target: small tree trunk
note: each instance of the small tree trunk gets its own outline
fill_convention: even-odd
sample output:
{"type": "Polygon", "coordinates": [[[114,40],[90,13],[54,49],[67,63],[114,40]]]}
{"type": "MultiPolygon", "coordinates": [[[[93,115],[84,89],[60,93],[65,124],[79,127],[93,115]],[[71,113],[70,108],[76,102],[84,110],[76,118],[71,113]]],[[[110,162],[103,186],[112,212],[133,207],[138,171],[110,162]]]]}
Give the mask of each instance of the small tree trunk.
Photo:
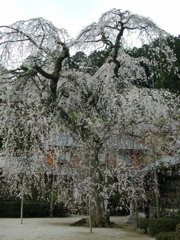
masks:
{"type": "MultiPolygon", "coordinates": [[[[92,204],[91,195],[92,194],[91,191],[91,181],[89,181],[89,221],[90,233],[92,233],[92,219],[91,204],[92,204]]],[[[89,178],[91,178],[91,162],[89,158],[89,178]]]]}
{"type": "Polygon", "coordinates": [[[134,201],[135,200],[131,199],[130,204],[130,214],[128,219],[128,223],[134,223],[135,221],[135,206],[134,201]]]}
{"type": "Polygon", "coordinates": [[[21,224],[23,224],[23,212],[24,198],[24,177],[23,175],[22,183],[21,196],[21,203],[20,214],[21,224]]]}
{"type": "Polygon", "coordinates": [[[53,217],[54,205],[54,164],[53,162],[52,176],[52,180],[51,193],[50,208],[50,217],[53,217]]]}
{"type": "Polygon", "coordinates": [[[89,221],[90,233],[92,233],[92,218],[91,205],[91,196],[89,196],[89,221]]]}

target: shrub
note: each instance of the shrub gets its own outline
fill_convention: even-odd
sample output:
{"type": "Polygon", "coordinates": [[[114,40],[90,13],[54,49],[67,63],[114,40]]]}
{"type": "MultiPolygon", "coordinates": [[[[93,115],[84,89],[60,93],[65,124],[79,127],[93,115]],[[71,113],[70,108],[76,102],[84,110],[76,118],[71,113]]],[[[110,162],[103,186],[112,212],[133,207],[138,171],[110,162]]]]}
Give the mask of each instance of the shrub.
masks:
{"type": "Polygon", "coordinates": [[[178,221],[174,218],[161,218],[157,219],[154,219],[150,220],[149,225],[149,230],[150,234],[154,236],[155,235],[161,232],[166,232],[175,231],[177,222],[178,221]]]}
{"type": "Polygon", "coordinates": [[[180,222],[176,227],[176,240],[180,240],[180,222]]]}
{"type": "Polygon", "coordinates": [[[177,221],[177,223],[180,223],[180,212],[177,212],[175,215],[175,217],[177,221]]]}
{"type": "Polygon", "coordinates": [[[138,223],[138,228],[142,229],[142,231],[143,229],[146,234],[148,232],[149,222],[150,220],[146,218],[139,218],[138,223]]]}
{"type": "Polygon", "coordinates": [[[156,235],[156,240],[176,240],[175,232],[162,232],[156,235]]]}

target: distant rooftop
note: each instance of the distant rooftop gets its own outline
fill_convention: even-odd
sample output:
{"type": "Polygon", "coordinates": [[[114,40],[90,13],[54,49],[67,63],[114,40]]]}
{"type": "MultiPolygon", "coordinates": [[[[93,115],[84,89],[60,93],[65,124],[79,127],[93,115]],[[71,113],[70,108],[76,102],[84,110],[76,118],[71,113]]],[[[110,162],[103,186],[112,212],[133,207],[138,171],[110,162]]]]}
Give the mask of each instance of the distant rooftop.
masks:
{"type": "Polygon", "coordinates": [[[180,164],[180,156],[166,156],[160,159],[155,161],[148,166],[147,165],[144,169],[143,167],[143,171],[151,171],[155,165],[157,168],[164,167],[168,167],[166,168],[170,167],[175,166],[180,164]]]}
{"type": "Polygon", "coordinates": [[[108,139],[105,145],[108,149],[110,148],[114,149],[125,150],[147,150],[147,147],[145,145],[138,143],[138,141],[137,137],[129,136],[124,135],[124,136],[119,135],[115,135],[108,139]]]}

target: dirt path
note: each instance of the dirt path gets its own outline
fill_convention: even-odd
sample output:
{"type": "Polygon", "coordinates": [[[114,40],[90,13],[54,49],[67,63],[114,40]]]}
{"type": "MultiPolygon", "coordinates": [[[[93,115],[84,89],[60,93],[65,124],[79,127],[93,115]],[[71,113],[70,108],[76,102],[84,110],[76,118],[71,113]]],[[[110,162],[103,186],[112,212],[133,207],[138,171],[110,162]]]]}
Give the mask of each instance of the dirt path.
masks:
{"type": "MultiPolygon", "coordinates": [[[[0,218],[0,240],[120,240],[118,239],[125,240],[150,240],[155,239],[146,235],[137,233],[132,231],[128,231],[124,229],[120,228],[112,229],[114,228],[94,228],[92,233],[90,233],[89,229],[84,227],[76,227],[68,226],[72,223],[76,221],[81,218],[73,217],[69,217],[67,218],[30,218],[24,219],[24,223],[20,225],[20,219],[8,218],[0,218]]],[[[126,219],[122,217],[122,218],[117,217],[111,219],[118,223],[123,223],[126,219]]]]}

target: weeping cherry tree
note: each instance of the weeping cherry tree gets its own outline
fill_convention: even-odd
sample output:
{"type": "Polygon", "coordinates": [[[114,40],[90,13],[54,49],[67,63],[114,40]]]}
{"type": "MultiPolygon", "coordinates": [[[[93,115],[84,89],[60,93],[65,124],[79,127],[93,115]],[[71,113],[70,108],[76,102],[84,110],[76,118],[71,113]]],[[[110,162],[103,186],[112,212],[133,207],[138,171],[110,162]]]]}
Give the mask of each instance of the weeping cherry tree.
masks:
{"type": "MultiPolygon", "coordinates": [[[[75,41],[71,40],[65,30],[57,28],[50,22],[42,18],[36,18],[25,21],[19,21],[8,26],[0,26],[0,56],[2,68],[1,73],[1,82],[5,87],[6,110],[3,123],[8,126],[7,115],[11,121],[15,118],[20,125],[24,115],[14,111],[13,105],[17,96],[22,96],[21,105],[31,120],[22,126],[22,130],[18,130],[17,124],[11,124],[4,135],[5,148],[6,152],[14,152],[15,148],[8,147],[22,139],[23,145],[31,141],[29,152],[45,154],[47,147],[46,143],[50,136],[51,129],[57,129],[56,134],[61,128],[67,129],[72,135],[83,147],[83,151],[87,153],[87,157],[84,162],[89,164],[89,181],[91,185],[91,219],[94,226],[106,225],[110,222],[105,210],[105,199],[108,199],[105,178],[100,161],[100,155],[106,148],[106,141],[115,134],[129,134],[132,120],[137,127],[136,132],[141,135],[150,129],[154,129],[161,116],[168,124],[173,117],[178,108],[178,100],[169,93],[147,89],[141,89],[133,86],[133,82],[138,79],[148,81],[142,62],[144,62],[151,68],[152,64],[156,64],[155,60],[151,61],[145,58],[134,58],[129,55],[127,49],[134,44],[135,39],[144,44],[149,44],[156,39],[161,39],[159,48],[165,53],[167,52],[167,63],[170,70],[175,60],[173,53],[166,45],[166,37],[169,35],[149,19],[130,12],[117,9],[112,9],[102,15],[97,23],[91,24],[83,29],[75,41]],[[107,62],[97,70],[93,76],[69,68],[65,62],[69,57],[69,51],[72,46],[83,49],[88,52],[99,49],[105,49],[108,53],[107,62]],[[32,112],[27,107],[33,105],[32,112]],[[21,137],[22,131],[24,135],[21,137]]],[[[125,187],[118,187],[120,192],[125,187]]],[[[171,123],[176,122],[175,116],[171,123]]],[[[137,186],[130,184],[133,189],[137,186]]],[[[120,174],[121,170],[116,172],[120,174]]]]}

